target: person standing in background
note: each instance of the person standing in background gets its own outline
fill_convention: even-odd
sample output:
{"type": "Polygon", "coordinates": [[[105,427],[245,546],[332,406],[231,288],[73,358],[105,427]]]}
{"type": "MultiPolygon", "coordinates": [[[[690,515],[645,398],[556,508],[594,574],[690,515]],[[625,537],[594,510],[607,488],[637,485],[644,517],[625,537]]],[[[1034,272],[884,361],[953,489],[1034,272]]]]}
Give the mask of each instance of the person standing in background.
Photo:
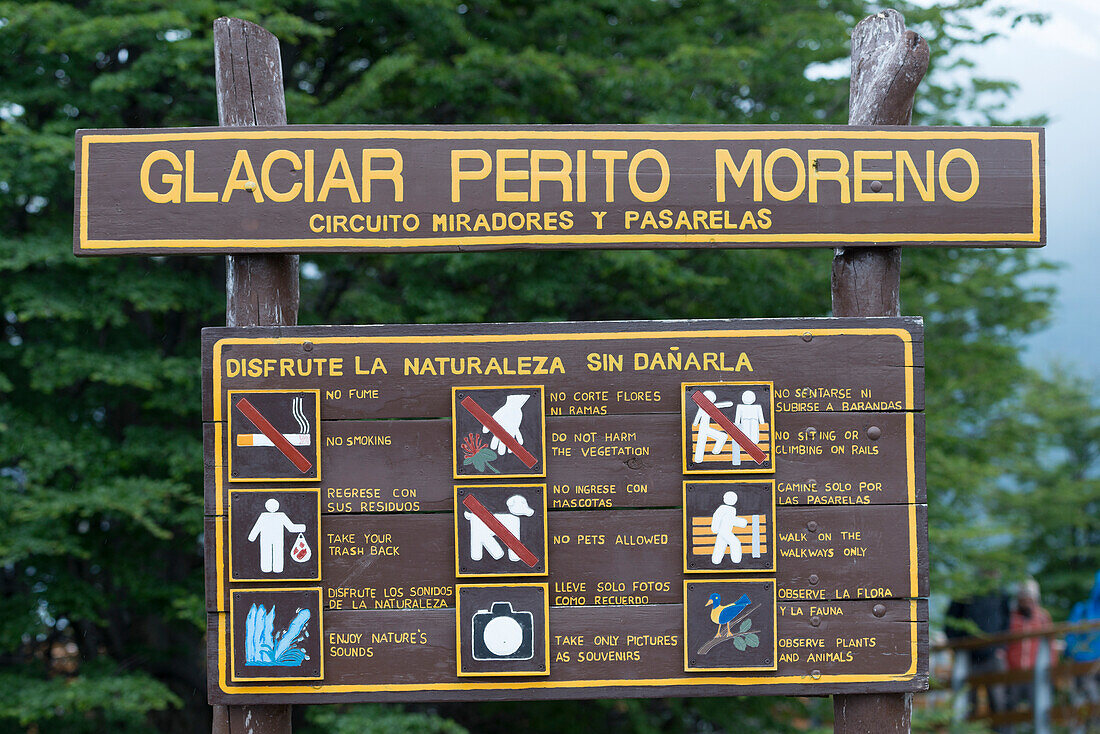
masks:
{"type": "MultiPolygon", "coordinates": [[[[1009,619],[1009,633],[1041,632],[1050,629],[1053,623],[1051,616],[1040,604],[1040,586],[1034,578],[1028,578],[1021,583],[1017,592],[1015,603],[1009,619]]],[[[1051,639],[1037,636],[1011,641],[1006,647],[1008,670],[1034,670],[1041,645],[1047,645],[1050,651],[1049,665],[1053,666],[1057,659],[1058,647],[1051,639]]],[[[1032,699],[1034,690],[1032,683],[1017,683],[1010,687],[1010,707],[1014,708],[1021,703],[1032,699]]]]}
{"type": "MultiPolygon", "coordinates": [[[[1087,702],[1100,703],[1100,634],[1100,630],[1095,629],[1067,634],[1065,642],[1067,657],[1078,663],[1093,663],[1093,669],[1077,679],[1077,688],[1087,702]]],[[[1068,620],[1069,623],[1081,623],[1100,620],[1100,571],[1098,571],[1088,600],[1075,603],[1068,620]]]]}
{"type": "MultiPolygon", "coordinates": [[[[949,640],[985,635],[992,635],[1007,632],[1009,623],[1009,597],[996,587],[983,594],[965,599],[953,600],[946,613],[945,631],[949,640]]],[[[955,654],[969,654],[969,675],[1004,672],[1007,668],[1004,644],[996,644],[973,649],[967,653],[959,651],[955,654]]],[[[1002,684],[992,684],[986,687],[990,713],[998,713],[1008,710],[1008,699],[1006,687],[1002,684]]],[[[970,694],[971,714],[977,709],[977,690],[971,689],[970,694]]]]}

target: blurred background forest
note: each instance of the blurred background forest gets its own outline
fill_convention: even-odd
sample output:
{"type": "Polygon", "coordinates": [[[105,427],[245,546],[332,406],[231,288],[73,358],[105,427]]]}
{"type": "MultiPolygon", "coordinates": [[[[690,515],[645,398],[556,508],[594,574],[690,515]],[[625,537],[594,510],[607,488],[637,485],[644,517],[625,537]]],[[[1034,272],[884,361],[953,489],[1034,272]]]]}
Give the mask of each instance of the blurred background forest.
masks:
{"type": "MultiPolygon", "coordinates": [[[[510,1],[208,0],[89,0],[81,2],[0,2],[0,312],[0,730],[46,732],[209,732],[205,698],[199,335],[203,326],[224,324],[224,258],[209,257],[75,259],[72,255],[73,135],[78,128],[216,125],[211,24],[221,14],[256,21],[280,37],[290,123],[846,123],[848,80],[818,72],[847,58],[850,29],[879,6],[862,0],[568,0],[510,1]]],[[[1021,276],[1047,266],[1042,252],[909,248],[903,258],[902,312],[926,318],[928,473],[933,591],[943,599],[974,590],[979,569],[1001,568],[1003,580],[1036,574],[1056,621],[1089,592],[1100,553],[1098,398],[1094,382],[1061,368],[1036,371],[1021,361],[1021,341],[1047,321],[1055,293],[1021,276]]],[[[303,256],[301,324],[813,316],[829,315],[830,250],[696,251],[358,255],[303,256]],[[732,274],[752,288],[728,289],[732,274]]],[[[601,731],[610,732],[787,731],[830,712],[819,702],[777,697],[521,704],[299,708],[297,732],[601,731]]],[[[995,11],[985,0],[893,4],[932,45],[932,70],[918,92],[914,124],[1019,122],[998,117],[1012,84],[972,76],[966,52],[991,38],[974,20],[995,11]]],[[[1008,14],[1010,22],[1040,22],[1041,18],[1008,14]]]]}

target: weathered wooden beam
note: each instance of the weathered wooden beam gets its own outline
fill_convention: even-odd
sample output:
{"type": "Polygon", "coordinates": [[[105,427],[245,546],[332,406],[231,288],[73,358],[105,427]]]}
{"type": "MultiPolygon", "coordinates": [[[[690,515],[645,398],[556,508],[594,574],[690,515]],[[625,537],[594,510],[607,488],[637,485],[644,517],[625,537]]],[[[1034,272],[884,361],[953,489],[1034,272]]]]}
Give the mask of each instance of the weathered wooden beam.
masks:
{"type": "MultiPolygon", "coordinates": [[[[906,29],[903,15],[889,8],[866,18],[857,25],[852,34],[849,125],[908,125],[911,120],[915,92],[928,67],[930,52],[927,42],[916,33],[906,29]]],[[[832,303],[834,316],[900,316],[900,275],[901,249],[897,247],[873,248],[837,248],[832,267],[832,303]]],[[[911,694],[834,695],[834,734],[907,734],[910,730],[911,694]]]]}
{"type": "MultiPolygon", "coordinates": [[[[223,126],[272,126],[287,124],[278,39],[264,28],[244,20],[224,17],[214,21],[216,87],[219,124],[223,126]]],[[[228,326],[284,326],[296,324],[299,300],[298,255],[250,255],[226,257],[226,322],[228,326]]],[[[291,734],[291,707],[287,705],[219,706],[214,706],[212,731],[217,734],[291,734]]]]}
{"type": "Polygon", "coordinates": [[[891,693],[885,694],[834,695],[834,733],[839,734],[906,734],[910,732],[912,693],[891,693]]]}
{"type": "Polygon", "coordinates": [[[915,92],[928,68],[930,52],[927,42],[914,31],[906,29],[903,16],[895,10],[889,9],[866,18],[857,25],[852,34],[849,125],[906,125],[910,123],[915,92]]]}
{"type": "Polygon", "coordinates": [[[287,705],[268,704],[266,705],[249,705],[233,706],[215,705],[212,730],[212,734],[291,734],[291,707],[287,705]]]}
{"type": "MultiPolygon", "coordinates": [[[[849,125],[908,125],[911,119],[914,94],[928,67],[930,51],[927,42],[912,30],[906,30],[904,18],[896,10],[886,10],[862,20],[853,31],[852,36],[849,125]]],[[[833,314],[837,316],[896,316],[900,314],[900,271],[901,249],[896,247],[837,248],[832,267],[832,292],[833,314]]]]}
{"type": "MultiPolygon", "coordinates": [[[[278,38],[263,28],[244,20],[233,18],[219,18],[214,22],[215,62],[219,123],[224,126],[271,126],[287,124],[278,38]]],[[[298,255],[252,255],[226,257],[227,326],[283,326],[296,324],[299,301],[298,255]]]]}

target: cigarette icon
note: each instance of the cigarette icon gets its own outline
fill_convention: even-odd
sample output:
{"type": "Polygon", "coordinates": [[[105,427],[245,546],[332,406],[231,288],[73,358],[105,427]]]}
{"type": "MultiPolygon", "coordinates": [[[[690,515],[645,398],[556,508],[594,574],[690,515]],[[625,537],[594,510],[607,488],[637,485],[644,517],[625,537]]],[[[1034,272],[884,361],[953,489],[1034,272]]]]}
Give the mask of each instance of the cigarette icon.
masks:
{"type": "MultiPolygon", "coordinates": [[[[284,433],[280,434],[293,446],[307,446],[311,445],[310,426],[304,414],[302,396],[297,396],[292,399],[292,415],[298,425],[300,433],[284,433]]],[[[241,447],[271,447],[275,444],[268,436],[262,433],[243,433],[236,436],[236,446],[241,447]]]]}
{"type": "MultiPolygon", "coordinates": [[[[236,445],[239,447],[272,447],[274,444],[271,439],[261,433],[252,433],[250,434],[238,434],[236,437],[236,445]]],[[[292,446],[310,446],[312,437],[308,434],[288,434],[284,433],[283,436],[292,446]]]]}

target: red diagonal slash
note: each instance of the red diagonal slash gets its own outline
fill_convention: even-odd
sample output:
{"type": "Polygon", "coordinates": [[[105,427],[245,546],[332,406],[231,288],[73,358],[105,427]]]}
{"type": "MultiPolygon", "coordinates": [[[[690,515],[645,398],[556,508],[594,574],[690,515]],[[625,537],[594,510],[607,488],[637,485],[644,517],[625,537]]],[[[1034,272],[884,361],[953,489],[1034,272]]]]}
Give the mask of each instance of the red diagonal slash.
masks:
{"type": "Polygon", "coordinates": [[[528,451],[492,417],[474,401],[472,397],[467,396],[459,403],[497,438],[505,444],[528,468],[533,468],[538,460],[528,451]]]}
{"type": "Polygon", "coordinates": [[[492,530],[495,535],[525,563],[532,568],[538,565],[538,558],[515,536],[478,500],[472,494],[465,497],[463,504],[472,512],[487,526],[492,530]]]}
{"type": "Polygon", "coordinates": [[[691,396],[692,400],[726,431],[729,436],[753,458],[758,465],[764,464],[767,459],[766,454],[752,441],[700,391],[696,391],[691,396]]]}
{"type": "Polygon", "coordinates": [[[251,421],[302,473],[308,472],[312,467],[312,463],[300,452],[265,418],[259,412],[247,399],[242,398],[237,402],[235,407],[251,421]]]}

